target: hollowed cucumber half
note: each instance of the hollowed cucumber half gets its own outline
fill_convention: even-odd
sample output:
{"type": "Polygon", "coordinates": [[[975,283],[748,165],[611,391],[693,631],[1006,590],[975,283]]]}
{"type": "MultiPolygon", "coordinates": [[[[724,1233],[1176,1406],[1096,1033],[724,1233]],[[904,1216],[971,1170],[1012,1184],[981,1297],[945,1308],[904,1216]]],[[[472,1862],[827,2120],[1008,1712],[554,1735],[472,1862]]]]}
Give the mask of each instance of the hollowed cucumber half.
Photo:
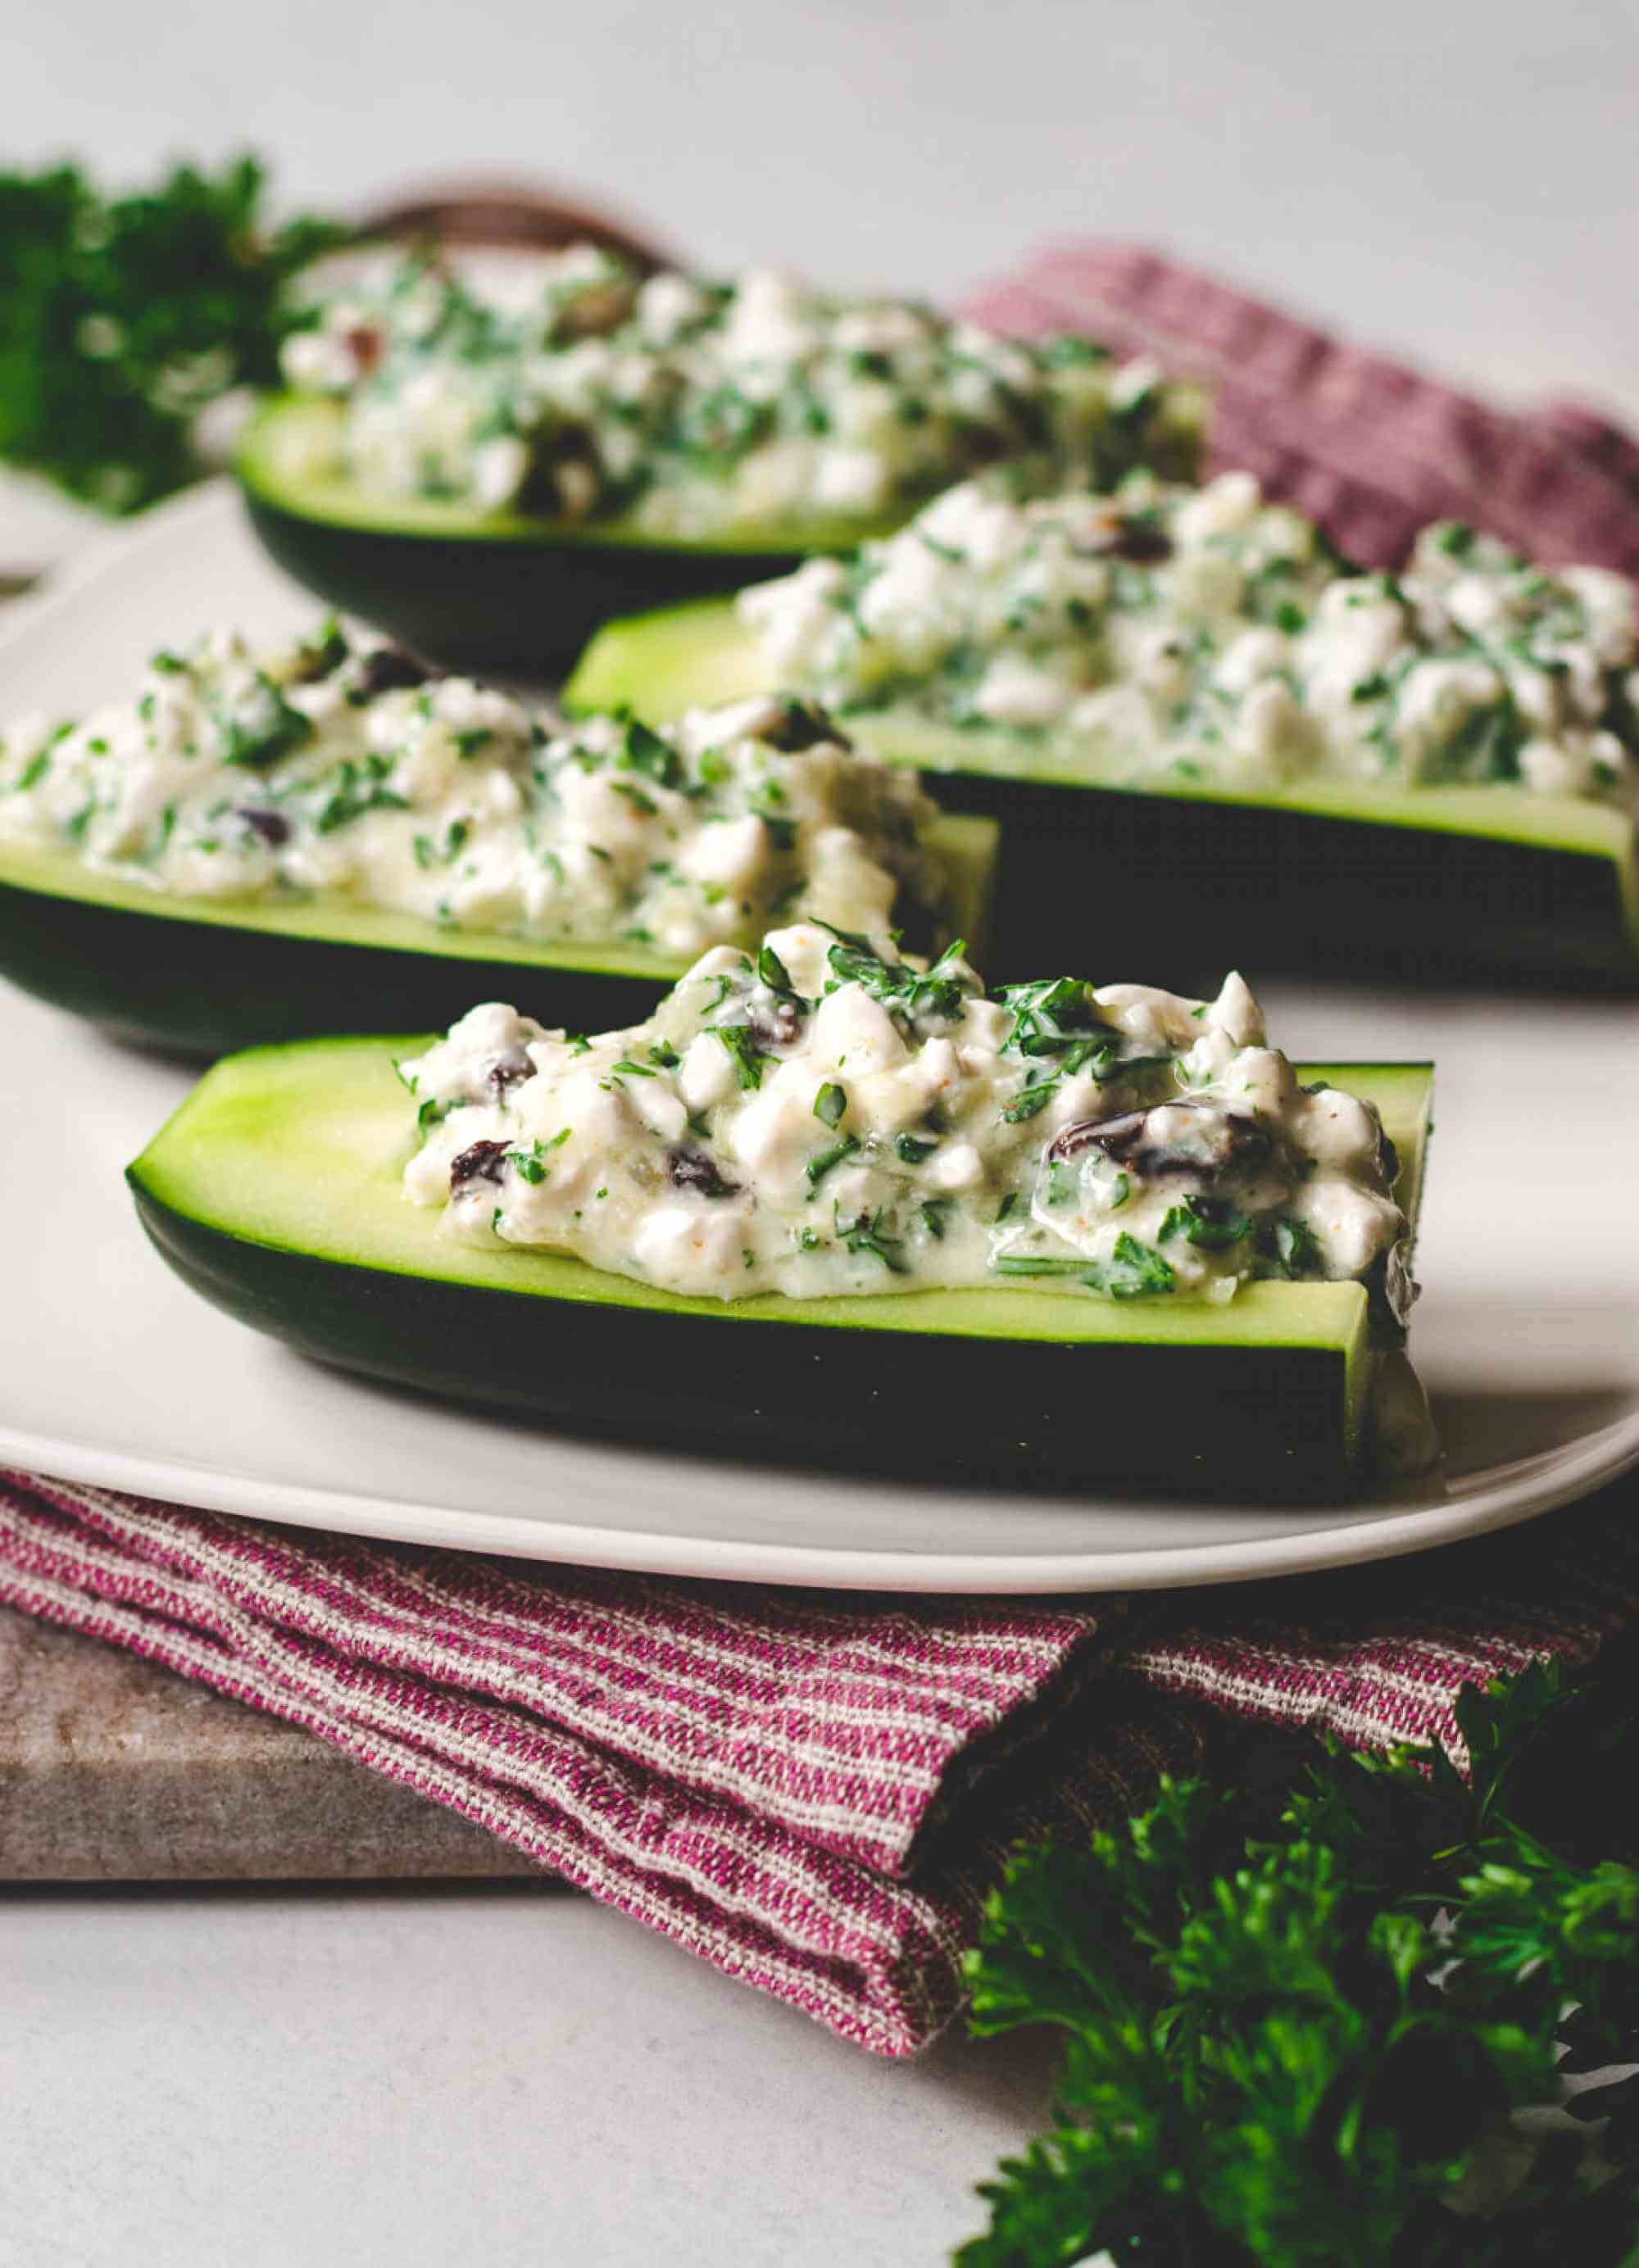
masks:
{"type": "MultiPolygon", "coordinates": [[[[494,933],[443,929],[423,919],[320,895],[294,901],[219,901],[169,896],[88,866],[70,854],[0,843],[0,973],[34,994],[129,1038],[174,1052],[207,1056],[277,1040],[393,1026],[447,1025],[480,1000],[501,998],[523,1005],[549,1024],[590,1031],[615,1028],[644,1018],[688,965],[624,942],[540,942],[494,933]]],[[[941,936],[965,938],[978,950],[986,936],[998,843],[994,822],[946,814],[928,833],[948,875],[941,936]]]]}
{"type": "Polygon", "coordinates": [[[467,503],[376,496],[342,474],[313,470],[330,455],[341,412],[325,401],[291,396],[274,398],[250,422],[235,467],[254,529],[278,565],[330,604],[382,628],[424,656],[450,666],[556,681],[597,627],[611,616],[720,592],[794,569],[803,558],[892,532],[914,506],[889,519],[838,519],[687,542],[660,537],[618,517],[572,521],[506,511],[482,514],[467,503]]]}
{"type": "MultiPolygon", "coordinates": [[[[1089,777],[1086,759],[1069,741],[996,728],[969,730],[890,709],[844,714],[843,729],[872,754],[941,777],[942,799],[968,811],[1007,815],[1009,884],[996,919],[1009,952],[1051,966],[1084,953],[1089,933],[1119,946],[1141,923],[1155,980],[1193,990],[1221,972],[1226,937],[1244,966],[1437,981],[1493,976],[1639,986],[1639,823],[1613,805],[1498,785],[1392,789],[1311,778],[1266,795],[1183,778],[1134,786],[1089,777]]],[[[605,625],[591,643],[564,690],[572,713],[626,705],[657,724],[697,706],[776,689],[757,641],[726,600],[659,611],[605,625]]]]}
{"type": "MultiPolygon", "coordinates": [[[[458,1243],[400,1193],[413,1116],[393,1063],[427,1042],[339,1039],[242,1054],[217,1064],[127,1172],[144,1227],[171,1268],[216,1307],[313,1357],[418,1391],[520,1409],[566,1428],[653,1440],[1012,1482],[1118,1481],[1288,1498],[1345,1493],[1367,1467],[1370,1391],[1378,1362],[1359,1284],[1255,1283],[1230,1301],[1105,1300],[1084,1293],[1013,1285],[797,1300],[771,1294],[727,1303],[677,1296],[545,1251],[458,1243]]],[[[1428,1065],[1347,1066],[1307,1069],[1376,1102],[1402,1160],[1399,1200],[1414,1219],[1421,1189],[1432,1084],[1428,1065]]]]}

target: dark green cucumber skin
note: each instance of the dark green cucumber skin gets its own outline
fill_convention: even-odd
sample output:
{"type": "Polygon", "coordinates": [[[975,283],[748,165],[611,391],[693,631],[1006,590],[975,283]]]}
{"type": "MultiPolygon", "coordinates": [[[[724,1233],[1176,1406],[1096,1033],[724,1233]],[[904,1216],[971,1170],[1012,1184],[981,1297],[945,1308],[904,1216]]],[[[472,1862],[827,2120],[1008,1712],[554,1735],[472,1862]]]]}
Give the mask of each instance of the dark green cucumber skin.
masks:
{"type": "Polygon", "coordinates": [[[994,922],[996,981],[1014,982],[1096,961],[1102,969],[1142,962],[1151,982],[1193,995],[1214,990],[1231,963],[1252,977],[1282,973],[1421,986],[1494,981],[1631,993],[1639,990],[1639,965],[1627,929],[1617,870],[1607,858],[1291,810],[967,775],[922,773],[923,784],[946,808],[1006,818],[994,922]]]}
{"type": "Polygon", "coordinates": [[[613,615],[735,592],[745,583],[788,573],[802,563],[801,551],[750,551],[507,539],[453,538],[349,527],[289,512],[247,489],[242,494],[255,533],[280,568],[331,605],[382,629],[425,659],[450,666],[555,683],[563,677],[595,630],[613,615]]]}
{"type": "Polygon", "coordinates": [[[576,1303],[353,1266],[239,1239],[191,1219],[152,1196],[134,1172],[128,1175],[144,1229],[172,1270],[217,1308],[312,1358],[419,1394],[523,1411],[574,1432],[778,1461],[1055,1490],[1085,1482],[1286,1501],[1336,1500],[1359,1490],[1343,1447],[1344,1357],[1319,1349],[1061,1344],[734,1320],[576,1303]]]}
{"type": "Polygon", "coordinates": [[[554,1021],[581,1031],[617,1028],[647,1016],[670,981],[515,961],[458,957],[155,917],[0,883],[0,969],[23,989],[126,1040],[181,1056],[207,1058],[256,1043],[379,1029],[425,1030],[447,1026],[477,1002],[498,998],[525,1006],[538,998],[554,1021]]]}

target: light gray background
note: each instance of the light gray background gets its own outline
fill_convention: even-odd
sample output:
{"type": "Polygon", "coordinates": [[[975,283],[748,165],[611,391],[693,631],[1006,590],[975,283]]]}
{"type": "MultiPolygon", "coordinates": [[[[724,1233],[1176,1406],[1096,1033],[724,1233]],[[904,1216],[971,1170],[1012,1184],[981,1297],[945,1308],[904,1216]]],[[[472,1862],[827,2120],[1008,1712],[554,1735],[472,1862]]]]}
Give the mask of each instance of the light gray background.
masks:
{"type": "Polygon", "coordinates": [[[140,173],[163,151],[218,153],[247,144],[272,153],[285,200],[327,206],[370,196],[397,177],[483,166],[594,190],[666,231],[680,251],[712,263],[782,260],[828,278],[955,293],[1041,236],[1087,229],[1159,239],[1473,377],[1510,387],[1549,380],[1639,399],[1639,224],[1635,195],[1639,13],[1628,0],[1383,0],[1350,9],[1305,0],[1024,0],[963,6],[949,0],[740,0],[736,6],[659,0],[255,0],[255,5],[129,6],[127,0],[3,0],[0,152],[12,159],[93,151],[114,175],[140,173]]]}
{"type": "MultiPolygon", "coordinates": [[[[1567,390],[1639,411],[1639,229],[1635,195],[1639,11],[1623,1],[1384,0],[1362,11],[1254,0],[1027,0],[1000,7],[747,0],[736,8],[632,0],[587,5],[289,0],[210,8],[0,0],[0,165],[78,153],[129,180],[168,153],[270,152],[284,202],[336,206],[427,174],[507,171],[595,194],[706,264],[778,260],[838,283],[896,284],[949,297],[1041,238],[1083,230],[1159,241],[1502,394],[1567,390]]],[[[914,2070],[875,2066],[587,1904],[540,1893],[79,1897],[0,1901],[0,2098],[5,2125],[2,2257],[18,2268],[153,2260],[172,2268],[539,2262],[930,2265],[975,2221],[967,2185],[1026,2131],[1045,2068],[1039,2056],[951,2045],[914,2070]]],[[[55,516],[0,492],[0,567],[55,516]]]]}

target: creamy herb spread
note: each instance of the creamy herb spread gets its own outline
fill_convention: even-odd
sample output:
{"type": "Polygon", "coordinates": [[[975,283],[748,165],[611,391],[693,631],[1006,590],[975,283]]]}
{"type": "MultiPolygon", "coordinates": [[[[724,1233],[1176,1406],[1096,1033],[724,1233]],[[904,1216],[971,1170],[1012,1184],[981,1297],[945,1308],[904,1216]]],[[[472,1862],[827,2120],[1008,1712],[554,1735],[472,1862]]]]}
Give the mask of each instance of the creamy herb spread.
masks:
{"type": "Polygon", "coordinates": [[[426,258],[407,259],[379,290],[330,298],[284,348],[284,374],[296,389],[337,398],[346,409],[321,461],[289,471],[343,472],[383,497],[432,497],[553,516],[627,513],[645,530],[684,539],[739,530],[897,515],[954,480],[1005,458],[1035,485],[1110,481],[1137,463],[1178,474],[1193,469],[1200,415],[1193,389],[1167,385],[1148,364],[1118,364],[1102,347],[1071,336],[1026,346],[912,304],[826,297],[769,271],[722,285],[668,273],[644,279],[606,253],[583,245],[546,262],[539,286],[521,306],[484,297],[426,258]]]}
{"type": "Polygon", "coordinates": [[[464,677],[435,677],[403,652],[327,627],[309,641],[258,653],[233,634],[210,635],[186,653],[155,655],[138,699],[70,725],[29,720],[0,741],[0,840],[74,851],[89,865],[173,895],[260,900],[329,892],[446,925],[550,939],[624,940],[679,961],[722,939],[758,938],[772,919],[799,911],[851,926],[926,925],[942,907],[946,872],[925,835],[937,811],[911,776],[856,754],[819,711],[790,699],[762,699],[698,713],[664,733],[608,718],[555,731],[543,712],[464,677]]]}
{"type": "Polygon", "coordinates": [[[398,1066],[418,1109],[422,1143],[405,1172],[405,1191],[463,1238],[550,1248],[680,1293],[729,1300],[768,1290],[801,1297],[997,1283],[1053,1284],[1111,1299],[1230,1298],[1248,1278],[1358,1279],[1369,1285],[1383,1335],[1396,1337],[1414,1292],[1407,1270],[1409,1227],[1392,1193],[1397,1164],[1375,1109],[1344,1092],[1301,1084],[1237,976],[1207,1003],[1145,987],[1064,978],[986,993],[957,946],[930,966],[897,959],[889,943],[803,923],[772,932],[756,955],[721,946],[704,955],[645,1024],[592,1038],[550,1030],[500,1004],[476,1007],[428,1054],[398,1066]]]}
{"type": "Polygon", "coordinates": [[[1252,476],[1237,472],[1196,490],[1134,475],[1111,494],[1019,503],[974,481],[942,495],[899,535],[743,593],[740,604],[781,681],[814,689],[843,713],[898,706],[963,728],[1000,727],[1086,747],[1089,776],[1126,783],[1169,777],[1269,787],[1312,775],[1409,784],[1501,783],[1639,806],[1639,611],[1627,578],[1593,567],[1544,570],[1459,523],[1427,528],[1400,576],[1351,571],[1298,512],[1266,501],[1252,476]]]}

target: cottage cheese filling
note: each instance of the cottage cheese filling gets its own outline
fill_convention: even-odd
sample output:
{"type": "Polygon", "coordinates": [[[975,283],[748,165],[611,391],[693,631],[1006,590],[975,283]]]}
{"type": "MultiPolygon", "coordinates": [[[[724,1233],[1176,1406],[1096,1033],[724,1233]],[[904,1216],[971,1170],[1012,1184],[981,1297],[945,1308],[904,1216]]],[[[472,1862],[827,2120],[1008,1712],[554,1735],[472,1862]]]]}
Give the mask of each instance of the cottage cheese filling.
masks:
{"type": "Polygon", "coordinates": [[[942,911],[947,873],[924,836],[937,810],[910,775],[857,755],[819,712],[797,702],[762,699],[697,714],[663,733],[606,718],[556,732],[540,711],[463,677],[433,677],[402,652],[327,628],[311,640],[260,654],[231,633],[210,636],[188,653],[155,656],[138,699],[68,725],[31,719],[0,740],[0,840],[70,850],[93,867],[171,895],[273,901],[321,891],[447,925],[544,939],[624,941],[681,962],[719,940],[757,938],[772,920],[799,911],[848,926],[929,928],[942,911]]]}
{"type": "Polygon", "coordinates": [[[592,1038],[549,1030],[504,1005],[475,1007],[431,1052],[398,1066],[418,1110],[422,1141],[403,1177],[411,1201],[443,1211],[448,1234],[559,1250],[680,1293],[728,1300],[770,1290],[800,1297],[1005,1282],[1047,1283],[1105,1298],[1230,1298],[1248,1278],[1358,1279],[1369,1285],[1383,1336],[1396,1338],[1412,1300],[1407,1223],[1391,1194],[1397,1166],[1375,1109],[1345,1093],[1301,1084],[1237,976],[1209,1003],[1149,988],[1063,978],[986,995],[957,947],[930,967],[897,960],[888,943],[802,923],[772,932],[756,955],[721,946],[705,954],[645,1024],[592,1038]]]}
{"type": "Polygon", "coordinates": [[[767,271],[720,285],[671,273],[642,279],[611,255],[583,245],[546,262],[538,288],[523,306],[484,297],[426,259],[406,260],[379,291],[332,297],[284,348],[284,375],[295,389],[335,398],[344,412],[313,463],[288,469],[345,474],[381,496],[457,500],[476,509],[576,517],[621,512],[653,534],[681,538],[896,514],[974,469],[1006,458],[1034,483],[1108,482],[1139,462],[1181,475],[1194,468],[1200,410],[1193,389],[1166,385],[1149,364],[1118,365],[1104,349],[1074,337],[1020,345],[911,304],[829,298],[767,271]]]}
{"type": "Polygon", "coordinates": [[[1427,528],[1401,576],[1350,572],[1312,526],[1237,472],[1195,490],[1135,475],[1111,494],[1019,503],[978,481],[950,490],[896,537],[746,592],[739,603],[780,682],[812,688],[843,713],[897,707],[962,728],[999,727],[1085,748],[1089,777],[1120,784],[1200,779],[1259,789],[1315,776],[1408,784],[1499,784],[1639,806],[1639,605],[1626,578],[1597,568],[1541,569],[1461,524],[1427,528]]]}

